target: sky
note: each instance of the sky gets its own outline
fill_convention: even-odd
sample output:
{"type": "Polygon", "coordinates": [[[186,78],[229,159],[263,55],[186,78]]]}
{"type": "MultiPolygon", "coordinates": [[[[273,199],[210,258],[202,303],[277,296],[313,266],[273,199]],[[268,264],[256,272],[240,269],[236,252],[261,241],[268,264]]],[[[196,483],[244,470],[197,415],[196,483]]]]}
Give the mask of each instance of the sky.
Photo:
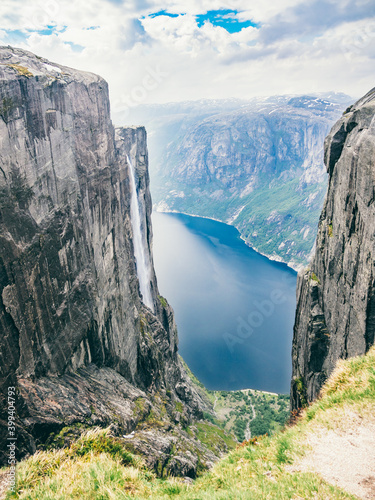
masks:
{"type": "Polygon", "coordinates": [[[301,94],[330,91],[343,92],[355,98],[359,97],[375,86],[375,0],[227,0],[191,0],[183,2],[176,0],[50,0],[0,0],[0,44],[24,48],[57,63],[100,74],[109,82],[112,108],[125,111],[139,104],[203,99],[241,98],[245,99],[257,96],[288,94],[301,94]]]}

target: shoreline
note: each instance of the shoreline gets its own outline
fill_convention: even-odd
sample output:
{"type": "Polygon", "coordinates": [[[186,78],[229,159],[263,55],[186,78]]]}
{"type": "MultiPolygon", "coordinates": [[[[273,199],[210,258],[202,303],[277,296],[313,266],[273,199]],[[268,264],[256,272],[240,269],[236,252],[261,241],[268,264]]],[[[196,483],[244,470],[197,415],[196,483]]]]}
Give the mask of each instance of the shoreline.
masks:
{"type": "Polygon", "coordinates": [[[186,212],[182,212],[175,210],[169,210],[154,208],[156,205],[153,206],[153,211],[157,213],[166,213],[187,215],[187,216],[206,219],[216,221],[235,228],[238,232],[242,241],[250,248],[259,254],[267,258],[272,261],[282,263],[288,266],[289,268],[298,273],[306,267],[302,264],[298,265],[294,265],[290,262],[285,262],[281,257],[269,255],[260,251],[246,240],[235,225],[215,218],[201,215],[191,214],[186,212]]]}
{"type": "Polygon", "coordinates": [[[228,390],[221,390],[223,389],[213,390],[208,389],[206,390],[213,393],[217,392],[221,392],[232,393],[240,392],[245,393],[245,394],[249,392],[256,393],[266,394],[274,396],[286,395],[289,396],[289,393],[279,393],[255,389],[247,388],[248,389],[228,390]]]}

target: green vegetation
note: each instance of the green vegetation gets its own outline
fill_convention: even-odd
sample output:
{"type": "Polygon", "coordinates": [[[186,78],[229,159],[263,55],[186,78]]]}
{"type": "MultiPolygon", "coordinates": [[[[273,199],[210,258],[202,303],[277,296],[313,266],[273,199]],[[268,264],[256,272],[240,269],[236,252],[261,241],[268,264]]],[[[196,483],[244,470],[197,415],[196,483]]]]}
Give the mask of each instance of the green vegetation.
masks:
{"type": "Polygon", "coordinates": [[[181,412],[179,413],[183,413],[184,409],[183,404],[180,402],[176,402],[175,408],[176,406],[176,411],[181,412]]]}
{"type": "Polygon", "coordinates": [[[200,395],[205,399],[209,400],[208,401],[213,403],[215,398],[214,399],[214,394],[212,391],[208,391],[206,388],[198,379],[193,373],[180,355],[179,354],[179,359],[183,366],[188,376],[200,395]]]}
{"type": "Polygon", "coordinates": [[[312,280],[319,284],[320,284],[320,281],[316,274],[313,272],[312,271],[310,278],[312,280]]]}
{"type": "Polygon", "coordinates": [[[271,435],[285,425],[289,417],[289,396],[268,393],[252,390],[244,390],[235,392],[217,391],[213,392],[215,400],[215,410],[224,429],[229,432],[234,432],[239,442],[243,441],[250,436],[258,436],[266,434],[271,435]]]}
{"type": "Polygon", "coordinates": [[[14,103],[12,99],[13,98],[3,97],[1,102],[0,109],[0,115],[7,124],[10,114],[10,113],[14,106],[14,103]]]}
{"type": "Polygon", "coordinates": [[[332,237],[333,235],[333,226],[331,222],[328,227],[328,233],[329,237],[332,237]]]}
{"type": "Polygon", "coordinates": [[[206,185],[201,185],[197,188],[173,181],[173,187],[176,193],[183,192],[183,197],[170,195],[170,185],[154,186],[153,194],[156,200],[165,200],[170,208],[178,212],[208,217],[226,222],[237,213],[238,215],[233,224],[239,231],[245,241],[262,253],[271,256],[280,256],[287,262],[292,260],[297,264],[306,265],[307,259],[315,240],[317,227],[326,190],[325,183],[306,186],[301,193],[298,178],[278,183],[270,183],[268,175],[259,176],[259,184],[254,192],[248,195],[242,196],[223,191],[223,185],[213,181],[206,185]],[[303,202],[311,196],[313,201],[308,207],[303,202]],[[220,191],[220,196],[214,196],[220,191]]]}
{"type": "Polygon", "coordinates": [[[30,202],[34,195],[32,188],[28,186],[26,176],[21,174],[17,171],[13,171],[11,177],[10,194],[13,198],[18,204],[21,209],[27,208],[30,202]]]}
{"type": "Polygon", "coordinates": [[[289,417],[289,396],[252,390],[232,391],[208,391],[200,381],[195,376],[188,367],[181,357],[180,358],[189,377],[201,395],[213,404],[216,416],[206,412],[204,414],[204,419],[223,428],[229,434],[233,433],[239,442],[243,442],[248,435],[257,436],[267,434],[271,435],[285,425],[289,417]]]}
{"type": "Polygon", "coordinates": [[[142,314],[140,314],[140,331],[142,335],[142,336],[146,336],[150,337],[150,335],[148,331],[148,323],[146,317],[142,314]]]}
{"type": "Polygon", "coordinates": [[[159,295],[158,298],[161,304],[164,308],[166,308],[168,304],[166,299],[163,297],[159,295]]]}
{"type": "Polygon", "coordinates": [[[10,175],[10,182],[8,185],[0,187],[0,209],[9,208],[7,209],[12,209],[18,204],[19,208],[24,210],[27,209],[34,195],[33,189],[29,187],[27,181],[26,176],[14,169],[10,175]]]}
{"type": "Polygon", "coordinates": [[[210,423],[202,422],[198,422],[195,427],[196,427],[198,431],[196,434],[197,439],[203,443],[211,450],[216,454],[218,450],[223,452],[225,451],[234,449],[236,447],[236,443],[232,436],[216,426],[210,423]]]}
{"type": "Polygon", "coordinates": [[[307,186],[302,195],[298,188],[299,179],[294,179],[287,182],[270,186],[268,183],[253,196],[245,197],[242,204],[246,205],[234,223],[244,237],[248,241],[260,251],[269,255],[281,255],[288,262],[292,257],[295,262],[305,264],[306,256],[311,250],[315,239],[317,226],[325,193],[324,186],[307,186]],[[317,193],[314,203],[311,207],[307,207],[301,201],[317,193]],[[306,227],[311,229],[306,235],[302,229],[306,227]]]}
{"type": "MultiPolygon", "coordinates": [[[[146,471],[141,460],[124,449],[119,439],[111,436],[108,429],[97,429],[89,430],[67,448],[47,452],[43,451],[35,453],[18,471],[16,496],[9,493],[7,498],[22,498],[24,489],[34,485],[35,498],[52,498],[53,494],[63,490],[54,486],[58,483],[55,477],[61,475],[61,471],[69,471],[72,475],[71,481],[74,481],[75,467],[82,468],[86,464],[92,464],[91,471],[100,468],[101,458],[104,458],[103,464],[108,462],[109,468],[113,467],[117,469],[132,466],[147,472],[147,477],[152,475],[146,471]],[[43,484],[48,480],[49,496],[39,496],[39,491],[44,489],[43,484]]],[[[108,480],[115,479],[116,475],[110,474],[106,476],[108,480]]],[[[89,490],[97,489],[94,480],[89,490]]],[[[85,487],[82,484],[82,495],[85,495],[85,487]]],[[[93,474],[89,473],[86,479],[93,478],[93,474]]],[[[70,497],[59,496],[61,499],[70,497]]]]}
{"type": "Polygon", "coordinates": [[[137,427],[145,429],[150,428],[162,428],[166,426],[168,427],[168,425],[161,415],[155,411],[151,410],[149,414],[147,416],[144,422],[140,422],[137,427]]]}
{"type": "Polygon", "coordinates": [[[306,390],[303,378],[301,377],[300,377],[295,380],[295,386],[298,393],[300,397],[301,403],[303,407],[306,407],[307,405],[306,390]]]}
{"type": "Polygon", "coordinates": [[[47,450],[64,448],[70,446],[71,443],[81,437],[82,433],[90,429],[81,423],[76,423],[62,428],[59,432],[50,434],[43,448],[47,450]]]}
{"type": "Polygon", "coordinates": [[[335,371],[328,380],[321,392],[321,397],[312,405],[306,409],[306,419],[309,421],[330,410],[334,410],[345,405],[359,405],[364,408],[375,401],[375,347],[372,347],[366,356],[355,357],[348,360],[339,360],[335,371]]]}
{"type": "Polygon", "coordinates": [[[74,443],[73,442],[68,451],[69,456],[76,457],[74,456],[80,457],[88,455],[91,453],[96,454],[107,453],[111,458],[119,460],[122,465],[135,465],[140,462],[134,456],[124,449],[119,440],[108,435],[109,431],[107,430],[97,429],[88,431],[74,443]]]}
{"type": "MultiPolygon", "coordinates": [[[[358,414],[362,421],[373,416],[375,404],[375,346],[367,355],[340,362],[336,370],[324,387],[321,398],[305,410],[295,425],[273,435],[250,440],[237,447],[191,485],[178,478],[158,479],[146,469],[142,462],[122,448],[121,440],[111,437],[108,430],[95,430],[87,433],[66,449],[38,453],[19,464],[17,492],[13,497],[9,492],[7,497],[23,500],[112,500],[152,498],[156,500],[173,497],[183,500],[221,500],[228,499],[261,500],[268,498],[282,500],[302,498],[331,500],[350,499],[355,500],[353,496],[325,482],[318,474],[311,472],[301,472],[296,465],[309,450],[310,433],[321,433],[322,429],[342,431],[348,426],[348,415],[358,414]]],[[[197,426],[198,437],[211,446],[228,438],[224,434],[220,435],[209,423],[200,422],[197,426]]],[[[226,400],[229,396],[223,393],[221,397],[226,400]]],[[[240,395],[232,392],[239,401],[240,395]]]]}

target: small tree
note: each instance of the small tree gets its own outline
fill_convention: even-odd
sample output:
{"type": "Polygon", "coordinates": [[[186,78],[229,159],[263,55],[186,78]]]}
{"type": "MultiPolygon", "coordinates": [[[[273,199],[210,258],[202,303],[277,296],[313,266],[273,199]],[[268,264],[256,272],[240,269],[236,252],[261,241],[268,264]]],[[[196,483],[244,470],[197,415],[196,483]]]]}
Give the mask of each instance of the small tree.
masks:
{"type": "Polygon", "coordinates": [[[21,209],[26,210],[28,207],[30,202],[34,195],[32,188],[27,184],[27,180],[25,175],[21,175],[19,171],[13,169],[11,174],[10,193],[11,197],[16,201],[21,209]]]}

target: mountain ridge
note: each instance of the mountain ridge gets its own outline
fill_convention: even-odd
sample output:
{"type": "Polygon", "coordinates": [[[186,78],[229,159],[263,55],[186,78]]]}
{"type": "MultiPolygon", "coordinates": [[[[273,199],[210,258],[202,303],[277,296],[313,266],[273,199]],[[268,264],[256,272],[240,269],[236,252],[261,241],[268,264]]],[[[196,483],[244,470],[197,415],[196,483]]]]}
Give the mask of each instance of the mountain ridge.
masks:
{"type": "MultiPolygon", "coordinates": [[[[130,120],[145,122],[149,131],[152,166],[150,174],[155,208],[160,211],[172,211],[212,218],[234,225],[252,248],[267,256],[284,262],[296,269],[307,263],[313,246],[315,230],[326,190],[326,175],[322,160],[324,137],[351,100],[345,95],[323,95],[317,96],[275,96],[267,98],[255,98],[250,101],[204,101],[143,106],[130,111],[130,120]]],[[[120,112],[116,114],[116,121],[122,120],[120,112]]]]}

